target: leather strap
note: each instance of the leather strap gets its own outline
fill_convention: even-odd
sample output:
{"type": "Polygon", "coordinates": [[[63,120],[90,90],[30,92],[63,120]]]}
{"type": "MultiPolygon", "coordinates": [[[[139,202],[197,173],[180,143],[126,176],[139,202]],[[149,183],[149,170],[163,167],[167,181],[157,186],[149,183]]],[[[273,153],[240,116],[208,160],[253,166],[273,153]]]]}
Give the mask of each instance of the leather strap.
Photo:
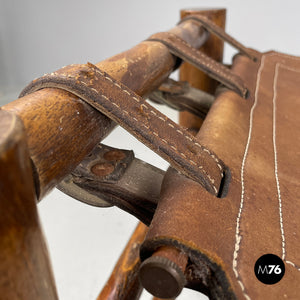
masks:
{"type": "Polygon", "coordinates": [[[192,20],[197,22],[201,24],[205,29],[214,34],[224,41],[228,43],[233,47],[237,49],[241,53],[249,57],[251,60],[256,61],[257,59],[256,55],[254,55],[254,51],[252,51],[248,48],[243,45],[228,34],[220,27],[218,26],[206,17],[202,15],[191,15],[186,17],[179,22],[179,24],[187,21],[188,20],[192,20]]]}
{"type": "Polygon", "coordinates": [[[163,104],[167,105],[172,108],[181,111],[188,111],[203,119],[204,119],[208,112],[211,106],[215,99],[215,97],[201,90],[191,87],[188,82],[184,81],[180,81],[178,82],[169,78],[165,80],[159,88],[148,95],[148,99],[157,103],[163,104]]]}
{"type": "Polygon", "coordinates": [[[214,79],[218,81],[236,92],[244,98],[248,98],[248,90],[243,81],[228,68],[222,64],[217,62],[202,52],[198,51],[176,35],[172,33],[168,32],[162,32],[152,35],[147,41],[157,41],[163,43],[168,48],[171,53],[185,61],[190,63],[214,79]]]}
{"type": "Polygon", "coordinates": [[[192,135],[177,124],[173,122],[150,105],[143,99],[125,86],[97,68],[97,67],[90,63],[84,65],[69,65],[55,72],[34,80],[21,92],[20,97],[43,88],[52,87],[66,90],[76,95],[123,127],[151,149],[165,159],[176,169],[183,174],[198,182],[214,195],[218,195],[219,190],[224,171],[224,165],[217,157],[214,153],[197,142],[192,135]]]}

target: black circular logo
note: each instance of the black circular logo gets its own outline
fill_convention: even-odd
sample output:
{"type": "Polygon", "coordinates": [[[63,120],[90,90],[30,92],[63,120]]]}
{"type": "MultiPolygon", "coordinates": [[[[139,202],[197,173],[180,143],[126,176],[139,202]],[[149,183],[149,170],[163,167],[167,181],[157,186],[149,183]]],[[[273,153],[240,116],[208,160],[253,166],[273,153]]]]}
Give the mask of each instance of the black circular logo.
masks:
{"type": "Polygon", "coordinates": [[[275,284],[280,281],[283,277],[285,272],[285,267],[284,263],[281,258],[276,255],[272,254],[265,254],[258,259],[255,264],[254,271],[256,276],[258,280],[265,284],[269,284],[270,285],[275,284]]]}

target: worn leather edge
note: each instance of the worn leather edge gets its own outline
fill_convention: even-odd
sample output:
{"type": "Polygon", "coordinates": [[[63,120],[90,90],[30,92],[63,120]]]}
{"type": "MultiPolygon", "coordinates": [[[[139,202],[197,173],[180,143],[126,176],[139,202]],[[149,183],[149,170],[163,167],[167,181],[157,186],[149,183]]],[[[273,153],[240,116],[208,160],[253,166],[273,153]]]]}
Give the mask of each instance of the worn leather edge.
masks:
{"type": "MultiPolygon", "coordinates": [[[[174,247],[188,255],[190,260],[190,264],[194,265],[199,268],[203,268],[203,264],[208,268],[209,272],[208,277],[209,277],[206,294],[212,300],[226,299],[231,300],[235,300],[237,299],[233,291],[225,273],[222,269],[222,267],[212,260],[207,253],[204,253],[195,247],[187,244],[183,241],[174,238],[162,236],[145,240],[141,247],[140,252],[141,261],[143,261],[152,255],[155,251],[161,247],[166,246],[170,246],[174,247]]],[[[204,292],[204,290],[202,289],[199,291],[204,292]]],[[[189,286],[187,281],[187,287],[189,286]]],[[[201,288],[201,285],[198,286],[201,288]]]]}
{"type": "Polygon", "coordinates": [[[214,195],[218,195],[225,168],[223,162],[219,160],[215,154],[197,142],[193,136],[177,124],[173,122],[150,105],[146,101],[122,84],[100,70],[89,62],[85,65],[72,65],[64,67],[57,71],[34,80],[22,91],[20,97],[46,87],[53,87],[66,90],[76,95],[123,127],[138,139],[169,162],[175,169],[198,182],[207,190],[214,195]]]}
{"type": "Polygon", "coordinates": [[[167,46],[170,52],[176,56],[192,64],[199,69],[204,72],[209,76],[223,84],[227,87],[235,91],[244,98],[248,98],[248,90],[244,83],[242,79],[235,74],[228,68],[214,60],[202,52],[192,47],[187,43],[176,35],[172,33],[168,32],[161,32],[155,34],[151,36],[146,40],[151,41],[157,41],[162,43],[167,46]]]}
{"type": "Polygon", "coordinates": [[[259,55],[257,56],[255,52],[254,52],[250,49],[246,47],[231,36],[225,32],[222,28],[218,26],[210,20],[210,19],[203,15],[197,14],[193,14],[195,15],[190,15],[181,20],[179,23],[180,24],[189,20],[192,20],[197,22],[207,30],[212,33],[214,34],[224,41],[228,43],[233,47],[240,51],[243,54],[249,57],[252,61],[257,61],[259,55]]]}

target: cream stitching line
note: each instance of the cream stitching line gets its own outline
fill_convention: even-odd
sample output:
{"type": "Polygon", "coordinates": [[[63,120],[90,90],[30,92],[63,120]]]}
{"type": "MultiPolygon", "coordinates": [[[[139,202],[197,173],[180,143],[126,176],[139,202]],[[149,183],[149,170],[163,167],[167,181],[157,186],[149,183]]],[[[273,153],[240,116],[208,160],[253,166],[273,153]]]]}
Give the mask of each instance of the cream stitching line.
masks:
{"type": "MultiPolygon", "coordinates": [[[[220,169],[221,173],[220,174],[222,178],[223,176],[223,169],[218,158],[210,152],[211,151],[198,143],[195,143],[195,145],[199,147],[202,150],[208,153],[211,158],[216,162],[219,169],[220,169]]],[[[140,102],[138,98],[132,95],[131,94],[131,93],[124,89],[118,84],[115,83],[112,79],[107,76],[104,75],[100,70],[96,69],[95,70],[95,71],[105,78],[112,82],[115,85],[124,92],[132,97],[135,101],[140,102]]],[[[159,116],[158,118],[164,122],[166,122],[169,126],[174,128],[174,125],[173,125],[165,120],[165,119],[159,116]]],[[[184,137],[191,141],[192,141],[192,139],[186,135],[181,132],[180,132],[184,137]]],[[[149,111],[154,115],[157,116],[157,114],[152,110],[149,111]]],[[[142,104],[142,106],[149,109],[149,107],[144,104],[142,104]]],[[[180,131],[178,130],[177,130],[178,132],[180,131]]]]}
{"type": "Polygon", "coordinates": [[[285,260],[286,253],[285,252],[285,237],[283,224],[282,207],[282,201],[281,196],[280,185],[278,175],[278,165],[277,156],[276,135],[276,107],[277,91],[277,87],[279,71],[280,64],[276,62],[275,70],[275,74],[273,84],[273,100],[272,98],[273,104],[273,140],[274,162],[274,172],[276,183],[278,200],[279,208],[280,226],[282,242],[282,259],[285,260]]]}
{"type": "MultiPolygon", "coordinates": [[[[211,153],[208,149],[202,146],[198,143],[195,143],[195,145],[199,147],[202,150],[208,153],[211,158],[217,163],[217,165],[221,172],[221,177],[223,177],[223,169],[221,165],[220,166],[220,162],[216,156],[211,153]]],[[[99,70],[97,69],[95,69],[95,71],[105,78],[112,82],[115,85],[124,92],[132,97],[135,101],[140,102],[139,99],[134,96],[131,95],[131,93],[124,89],[118,84],[117,85],[114,81],[99,70]]],[[[174,128],[174,125],[173,125],[165,120],[165,119],[159,116],[158,118],[164,122],[166,122],[169,126],[174,128]]],[[[193,140],[186,135],[181,132],[180,132],[184,137],[191,141],[193,140]]],[[[152,110],[149,111],[154,115],[157,116],[157,114],[152,110]]],[[[143,107],[149,109],[150,109],[149,107],[144,104],[142,104],[143,107]]]]}
{"type": "Polygon", "coordinates": [[[292,265],[295,269],[296,267],[296,270],[300,271],[300,267],[299,267],[292,262],[290,261],[285,260],[286,263],[292,265]]]}
{"type": "MultiPolygon", "coordinates": [[[[195,145],[199,147],[202,150],[208,153],[211,158],[217,163],[218,168],[222,171],[222,168],[220,164],[218,159],[213,155],[212,155],[210,151],[202,146],[198,143],[195,143],[195,145]]],[[[215,180],[211,178],[211,177],[203,168],[203,166],[199,165],[198,168],[202,170],[202,171],[207,177],[210,181],[215,192],[217,194],[218,191],[214,184],[215,180]]],[[[158,115],[152,110],[150,110],[151,113],[157,117],[162,121],[165,122],[172,127],[173,125],[165,120],[165,119],[160,116],[156,116],[158,115]]],[[[177,153],[185,158],[186,158],[186,155],[178,150],[175,146],[173,149],[173,151],[175,147],[177,153]]],[[[168,142],[164,139],[161,138],[158,134],[153,132],[153,134],[154,134],[161,139],[164,143],[168,144],[168,142]]],[[[97,70],[95,71],[101,74],[99,75],[105,76],[103,77],[108,78],[113,82],[110,78],[106,76],[101,72],[97,70]]],[[[188,137],[189,136],[183,134],[184,137],[191,141],[192,141],[192,139],[188,137]]],[[[190,160],[189,159],[190,163],[191,163],[196,166],[197,165],[194,161],[190,160]]],[[[143,107],[149,109],[151,109],[149,107],[144,104],[143,103],[143,107]]],[[[220,174],[222,178],[223,176],[223,172],[221,172],[220,174]]],[[[121,88],[122,89],[118,84],[117,87],[121,88]]],[[[138,100],[135,96],[134,98],[137,100],[138,100]]],[[[135,118],[134,119],[137,121],[135,118]]]]}
{"type": "Polygon", "coordinates": [[[245,165],[252,136],[253,120],[253,114],[258,102],[258,94],[262,71],[264,66],[265,56],[263,54],[257,76],[255,95],[255,100],[250,112],[249,129],[247,143],[245,149],[241,167],[241,175],[240,173],[241,181],[241,197],[240,206],[236,222],[236,239],[233,257],[232,267],[237,280],[241,287],[244,297],[248,300],[252,300],[246,292],[245,293],[245,288],[239,275],[237,268],[237,262],[238,254],[242,237],[240,233],[240,224],[244,203],[245,188],[244,175],[245,165]]]}
{"type": "Polygon", "coordinates": [[[277,87],[278,83],[279,71],[280,67],[294,72],[300,73],[300,70],[285,66],[280,64],[281,63],[276,63],[274,80],[273,83],[273,135],[273,139],[274,161],[274,173],[276,182],[278,202],[279,206],[279,210],[280,226],[282,242],[282,260],[291,265],[299,271],[300,271],[300,267],[299,267],[292,262],[286,260],[286,250],[285,235],[283,222],[282,201],[281,195],[280,184],[278,173],[277,147],[276,142],[276,113],[277,87]]]}
{"type": "MultiPolygon", "coordinates": [[[[207,152],[217,163],[217,165],[222,171],[222,166],[216,161],[218,161],[217,157],[211,153],[208,149],[204,148],[198,143],[193,143],[196,145],[205,152],[207,152]]],[[[198,168],[202,170],[206,176],[207,176],[211,183],[216,194],[218,192],[215,186],[214,185],[215,180],[203,169],[203,166],[199,165],[198,168]]],[[[175,146],[171,146],[171,148],[185,158],[187,158],[185,154],[179,151],[175,146]]],[[[150,110],[151,113],[157,117],[157,113],[156,113],[147,106],[144,104],[142,104],[143,107],[150,110]]],[[[175,130],[189,140],[192,141],[192,139],[190,138],[181,131],[179,130],[175,130]]],[[[171,123],[166,122],[165,118],[159,117],[158,118],[167,123],[170,127],[175,128],[171,123]]],[[[190,163],[196,166],[198,165],[192,160],[189,160],[190,163]]],[[[165,139],[163,139],[160,137],[160,138],[164,143],[169,144],[165,139]]],[[[159,135],[155,132],[152,133],[158,137],[159,137],[159,135]]],[[[221,173],[222,178],[223,177],[223,173],[221,173]]]]}
{"type": "MultiPolygon", "coordinates": [[[[208,149],[202,147],[199,143],[195,143],[199,148],[205,152],[207,152],[216,162],[219,169],[222,170],[222,166],[219,163],[218,159],[212,154],[210,152],[208,149]]],[[[171,148],[177,151],[182,156],[186,159],[186,155],[178,150],[175,146],[171,146],[171,148]]],[[[177,132],[184,136],[190,141],[192,141],[192,139],[184,134],[181,130],[176,130],[176,132],[177,132]]],[[[172,124],[167,122],[168,123],[166,124],[172,128],[176,128],[172,124]]],[[[157,114],[152,110],[149,111],[154,115],[157,116],[157,114]]],[[[147,109],[150,109],[144,103],[142,106],[147,109]]],[[[167,121],[161,117],[157,117],[160,119],[165,122],[167,121]]],[[[193,165],[197,165],[196,164],[195,162],[190,160],[190,161],[193,165]]],[[[201,169],[203,169],[202,165],[198,167],[201,169]]],[[[210,179],[210,177],[206,172],[206,174],[210,179]]],[[[211,178],[212,183],[214,182],[213,178],[212,180],[211,178]]],[[[158,136],[156,133],[154,134],[158,136]]],[[[223,174],[220,175],[223,176],[223,174]]],[[[215,191],[217,192],[216,189],[215,191]]],[[[164,139],[163,141],[165,141],[164,139]]]]}
{"type": "MultiPolygon", "coordinates": [[[[112,83],[117,87],[123,92],[139,103],[140,103],[140,100],[136,97],[131,94],[128,90],[122,88],[118,83],[114,82],[111,78],[107,76],[98,69],[93,69],[103,77],[112,83]]],[[[221,172],[220,171],[220,176],[223,177],[223,170],[221,165],[217,157],[210,152],[209,150],[202,146],[198,143],[195,143],[195,145],[205,152],[207,152],[209,155],[216,163],[221,172]]],[[[215,180],[204,170],[203,166],[199,165],[198,168],[202,170],[202,171],[207,177],[211,183],[212,186],[216,194],[219,192],[214,184],[215,180]]],[[[174,127],[171,123],[167,122],[163,117],[159,116],[152,110],[150,110],[150,112],[162,121],[167,123],[170,127],[174,127]]],[[[63,76],[67,78],[70,78],[70,74],[52,72],[50,75],[55,76],[63,76]]],[[[121,107],[117,104],[113,102],[107,97],[102,94],[101,95],[104,99],[108,100],[115,106],[119,108],[121,107]]],[[[187,158],[185,154],[181,152],[175,147],[172,149],[176,148],[176,152],[180,155],[186,159],[187,158]]],[[[168,144],[168,142],[164,139],[160,137],[157,133],[153,132],[153,134],[160,138],[164,143],[168,144]]],[[[183,136],[187,139],[191,141],[192,141],[192,139],[186,135],[182,133],[183,136]]],[[[145,108],[150,109],[149,107],[144,104],[140,105],[145,108]]],[[[92,88],[93,91],[100,95],[98,91],[96,89],[92,88]]],[[[194,161],[190,160],[189,160],[193,165],[197,165],[194,161]]],[[[79,82],[83,84],[86,86],[88,86],[85,82],[81,81],[79,82]]],[[[130,114],[125,110],[122,111],[128,115],[130,114]]],[[[133,118],[137,123],[138,121],[134,116],[133,118]]],[[[147,128],[145,125],[143,126],[147,128]]]]}
{"type": "MultiPolygon", "coordinates": [[[[181,51],[186,55],[190,57],[199,62],[199,58],[197,56],[198,56],[202,56],[200,57],[205,61],[204,65],[209,68],[210,68],[215,72],[220,74],[226,79],[235,81],[237,78],[227,73],[230,70],[224,69],[220,70],[216,68],[215,64],[211,60],[196,49],[194,48],[176,35],[172,33],[168,33],[166,34],[171,35],[178,41],[186,46],[197,55],[195,56],[188,53],[178,45],[176,45],[175,49],[177,48],[181,51]]],[[[168,40],[169,39],[159,37],[159,39],[167,43],[173,43],[168,40]]],[[[204,64],[202,63],[200,62],[200,64],[204,64]]],[[[219,66],[222,67],[222,65],[219,66]]]]}
{"type": "MultiPolygon", "coordinates": [[[[236,239],[234,251],[233,256],[233,261],[232,266],[234,273],[241,288],[244,296],[247,300],[251,300],[250,296],[245,292],[245,288],[240,278],[237,268],[237,264],[238,254],[242,237],[240,234],[240,224],[244,203],[244,194],[245,190],[244,179],[244,171],[246,159],[251,139],[253,122],[253,113],[258,101],[258,90],[260,82],[261,74],[262,70],[264,66],[265,57],[276,56],[286,57],[297,60],[300,60],[300,58],[291,56],[286,54],[276,53],[271,54],[265,54],[262,56],[257,78],[255,94],[255,100],[250,112],[250,120],[248,138],[245,150],[241,168],[241,185],[242,189],[241,196],[240,206],[236,223],[236,239]]],[[[296,268],[300,272],[300,267],[296,266],[293,262],[285,260],[287,264],[289,264],[296,268]]],[[[295,69],[288,67],[284,67],[286,68],[295,71],[295,69]]],[[[285,244],[285,240],[283,235],[284,246],[285,244]]]]}

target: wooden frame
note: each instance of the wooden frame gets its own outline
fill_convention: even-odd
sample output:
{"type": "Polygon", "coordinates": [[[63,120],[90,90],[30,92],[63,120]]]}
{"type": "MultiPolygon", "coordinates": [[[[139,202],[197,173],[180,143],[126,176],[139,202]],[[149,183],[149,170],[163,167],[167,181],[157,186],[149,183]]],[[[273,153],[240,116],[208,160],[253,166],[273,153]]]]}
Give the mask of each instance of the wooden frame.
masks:
{"type": "MultiPolygon", "coordinates": [[[[2,209],[10,212],[1,224],[2,234],[0,252],[1,261],[0,268],[1,279],[0,284],[1,299],[58,299],[48,257],[38,219],[35,201],[40,200],[64,178],[114,127],[112,122],[70,93],[55,89],[44,89],[5,105],[1,110],[0,149],[0,182],[3,183],[0,192],[2,209]],[[62,123],[62,119],[69,125],[62,130],[58,125],[62,123]],[[84,123],[84,129],[79,132],[74,130],[84,123]],[[11,170],[7,177],[7,169],[11,170]]],[[[154,42],[144,42],[119,55],[98,63],[97,66],[125,84],[140,95],[145,95],[158,86],[172,71],[177,62],[164,45],[154,42]],[[124,58],[128,63],[124,67],[124,58]],[[147,68],[143,67],[146,62],[147,68]]],[[[122,265],[131,245],[141,241],[146,232],[146,228],[140,224],[123,255],[120,259],[110,280],[98,299],[133,299],[131,291],[135,291],[134,297],[138,298],[141,289],[135,277],[130,289],[119,279],[123,276],[127,278],[129,274],[123,274],[122,265]],[[122,298],[117,296],[115,287],[121,285],[124,290],[122,298]]],[[[186,26],[177,26],[170,30],[197,48],[203,44],[207,37],[206,33],[190,21],[186,26]]],[[[181,79],[188,80],[196,87],[212,91],[215,85],[202,75],[189,66],[183,65],[181,79]]],[[[222,43],[216,44],[215,39],[210,39],[205,48],[206,53],[221,60],[223,49],[222,43]]],[[[220,25],[225,26],[225,10],[213,10],[204,12],[220,25]]],[[[187,127],[199,129],[202,122],[186,121],[186,116],[181,114],[181,123],[187,127]]],[[[137,262],[137,252],[134,260],[129,262],[132,267],[132,272],[136,274],[137,262]]],[[[192,12],[184,11],[182,17],[192,12]]]]}

